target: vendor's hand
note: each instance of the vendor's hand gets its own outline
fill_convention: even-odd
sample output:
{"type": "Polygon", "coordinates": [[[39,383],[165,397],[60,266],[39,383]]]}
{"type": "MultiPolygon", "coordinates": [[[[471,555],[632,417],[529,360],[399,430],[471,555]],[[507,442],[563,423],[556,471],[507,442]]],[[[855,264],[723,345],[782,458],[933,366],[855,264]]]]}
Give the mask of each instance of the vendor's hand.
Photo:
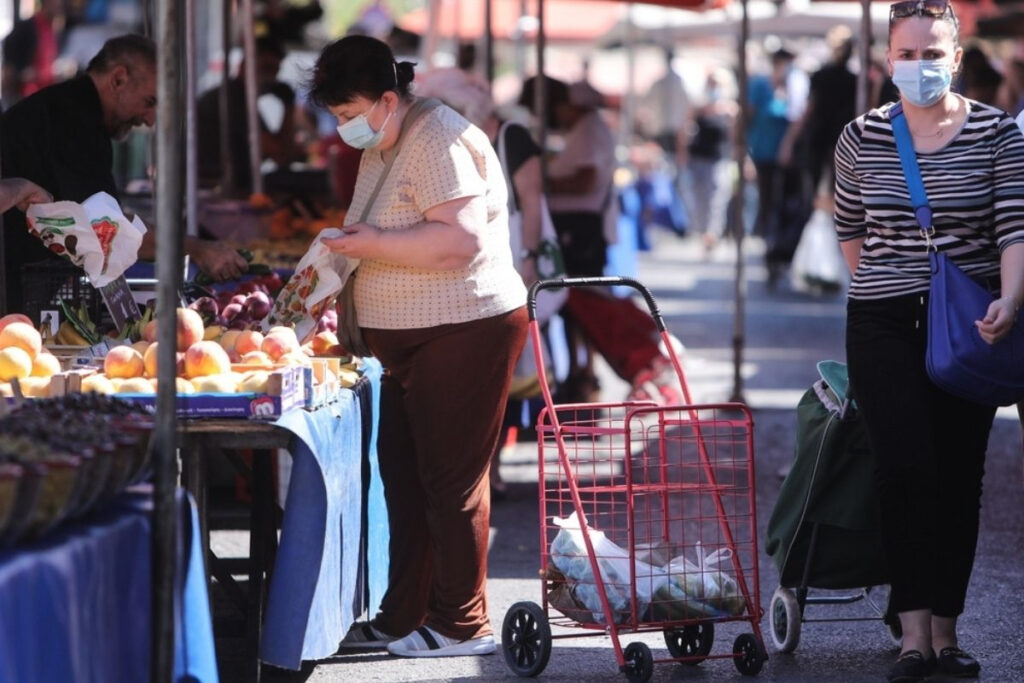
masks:
{"type": "Polygon", "coordinates": [[[233,248],[223,243],[207,240],[200,240],[195,243],[189,255],[201,271],[217,281],[236,279],[247,270],[248,264],[244,258],[233,248]]]}
{"type": "Polygon", "coordinates": [[[13,178],[2,181],[9,185],[14,191],[14,205],[24,213],[30,205],[40,203],[50,203],[54,201],[52,196],[48,191],[36,184],[26,179],[20,178],[13,178]]]}
{"type": "Polygon", "coordinates": [[[1017,314],[1017,308],[1016,303],[1012,297],[1002,297],[993,301],[989,306],[985,317],[975,323],[983,340],[989,344],[995,344],[1006,336],[1011,329],[1017,314]]]}
{"type": "Polygon", "coordinates": [[[322,242],[331,251],[352,258],[360,259],[370,258],[377,254],[377,244],[380,238],[380,230],[374,226],[364,223],[355,223],[341,228],[343,235],[336,238],[323,238],[322,242]]]}

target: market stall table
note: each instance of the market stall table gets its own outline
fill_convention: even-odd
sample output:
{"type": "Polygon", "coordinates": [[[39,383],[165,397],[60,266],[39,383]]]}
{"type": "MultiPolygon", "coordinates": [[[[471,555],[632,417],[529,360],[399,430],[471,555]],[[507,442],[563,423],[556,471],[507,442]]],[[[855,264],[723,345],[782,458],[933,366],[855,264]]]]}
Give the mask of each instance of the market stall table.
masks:
{"type": "MultiPolygon", "coordinates": [[[[152,488],[146,485],[129,490],[103,508],[77,520],[66,522],[43,538],[0,551],[0,681],[144,681],[150,678],[151,624],[151,538],[152,488]]],[[[175,630],[174,679],[214,683],[218,680],[208,596],[202,566],[196,509],[183,494],[178,496],[179,534],[174,598],[175,630]]]]}
{"type": "Polygon", "coordinates": [[[287,669],[299,669],[303,660],[323,659],[333,654],[349,626],[364,610],[375,611],[387,584],[387,523],[376,453],[377,421],[381,368],[377,360],[364,360],[363,377],[351,390],[343,390],[338,401],[313,410],[291,410],[272,423],[236,420],[183,420],[183,483],[197,497],[205,549],[210,550],[206,497],[206,471],[209,458],[222,453],[251,480],[250,557],[244,561],[249,580],[246,592],[230,577],[240,569],[238,562],[210,556],[211,574],[246,615],[247,661],[251,662],[250,679],[260,678],[260,660],[287,669]],[[280,515],[273,484],[272,455],[279,449],[288,449],[294,459],[284,513],[280,515]],[[253,450],[252,469],[237,456],[236,450],[253,450]],[[280,516],[281,536],[277,542],[277,521],[280,516]]]}

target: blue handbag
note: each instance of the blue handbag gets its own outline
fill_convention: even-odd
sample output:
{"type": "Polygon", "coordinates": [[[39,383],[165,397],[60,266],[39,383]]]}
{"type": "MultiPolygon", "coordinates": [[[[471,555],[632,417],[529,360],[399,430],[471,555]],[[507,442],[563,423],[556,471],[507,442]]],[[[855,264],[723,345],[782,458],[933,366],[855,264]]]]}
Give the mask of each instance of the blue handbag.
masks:
{"type": "Polygon", "coordinates": [[[889,112],[899,156],[910,194],[915,215],[927,244],[931,269],[931,288],[928,306],[928,333],[926,357],[926,369],[931,380],[945,391],[982,405],[999,406],[1010,405],[1024,399],[1024,324],[1016,319],[1009,334],[997,343],[990,345],[982,339],[974,322],[983,317],[994,296],[983,286],[965,273],[944,253],[939,252],[931,240],[934,230],[932,215],[918,165],[911,137],[901,104],[897,103],[889,112]]]}

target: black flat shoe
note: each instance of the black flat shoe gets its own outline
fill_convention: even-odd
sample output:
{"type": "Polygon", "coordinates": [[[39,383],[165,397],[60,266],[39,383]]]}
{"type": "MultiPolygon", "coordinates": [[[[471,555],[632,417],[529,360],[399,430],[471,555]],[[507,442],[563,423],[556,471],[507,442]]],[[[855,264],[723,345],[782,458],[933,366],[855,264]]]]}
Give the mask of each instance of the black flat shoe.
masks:
{"type": "Polygon", "coordinates": [[[937,659],[937,670],[946,676],[958,678],[977,678],[980,671],[980,664],[975,658],[957,647],[952,646],[941,649],[937,659]]]}
{"type": "Polygon", "coordinates": [[[927,658],[920,652],[916,650],[909,650],[900,655],[890,670],[887,679],[890,683],[916,683],[925,679],[933,672],[936,666],[936,659],[932,657],[927,658]]]}

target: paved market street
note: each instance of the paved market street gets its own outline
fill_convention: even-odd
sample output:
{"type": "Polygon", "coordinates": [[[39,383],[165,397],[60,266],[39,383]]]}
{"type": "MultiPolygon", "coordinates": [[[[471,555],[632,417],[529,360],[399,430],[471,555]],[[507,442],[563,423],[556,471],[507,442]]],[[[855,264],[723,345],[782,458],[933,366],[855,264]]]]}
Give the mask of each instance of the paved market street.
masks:
{"type": "MultiPolygon", "coordinates": [[[[759,543],[781,483],[779,472],[792,457],[796,402],[816,377],[815,361],[843,357],[844,298],[840,295],[818,298],[792,291],[784,284],[774,294],[767,291],[756,242],[751,242],[747,258],[750,284],[744,373],[746,402],[754,409],[759,533],[759,543]]],[[[1004,411],[992,432],[982,511],[982,527],[976,566],[961,627],[961,645],[981,660],[983,680],[1001,683],[1024,680],[1021,595],[1024,590],[1024,517],[1021,446],[1015,414],[1004,411]]],[[[686,370],[697,400],[724,401],[732,391],[732,351],[733,247],[721,245],[710,260],[704,260],[697,242],[658,233],[656,251],[640,256],[639,278],[652,289],[673,331],[686,345],[686,370]]],[[[490,614],[497,633],[507,607],[521,599],[539,602],[536,444],[523,443],[501,463],[504,478],[511,483],[511,496],[493,506],[489,582],[490,614]]],[[[798,650],[793,655],[777,655],[769,640],[767,614],[762,622],[770,658],[758,677],[765,681],[882,681],[896,651],[882,622],[806,623],[798,650]]],[[[404,660],[377,653],[348,655],[311,665],[298,675],[266,669],[265,680],[325,682],[472,681],[514,680],[499,653],[490,657],[435,660],[404,660]]],[[[608,637],[556,640],[549,664],[539,679],[550,681],[622,681],[608,637]]],[[[695,667],[656,663],[653,681],[722,681],[743,679],[729,660],[714,660],[695,667]]],[[[237,682],[238,641],[218,641],[223,681],[237,682]]],[[[760,570],[762,608],[766,610],[778,581],[775,566],[762,550],[760,570]]],[[[734,638],[750,624],[727,624],[717,627],[712,654],[730,652],[734,638]]],[[[807,616],[871,616],[867,604],[809,608],[807,616]]],[[[637,637],[625,634],[622,641],[644,640],[657,658],[668,656],[660,634],[637,637]]],[[[621,400],[626,386],[606,373],[601,382],[607,400],[621,400]]]]}

